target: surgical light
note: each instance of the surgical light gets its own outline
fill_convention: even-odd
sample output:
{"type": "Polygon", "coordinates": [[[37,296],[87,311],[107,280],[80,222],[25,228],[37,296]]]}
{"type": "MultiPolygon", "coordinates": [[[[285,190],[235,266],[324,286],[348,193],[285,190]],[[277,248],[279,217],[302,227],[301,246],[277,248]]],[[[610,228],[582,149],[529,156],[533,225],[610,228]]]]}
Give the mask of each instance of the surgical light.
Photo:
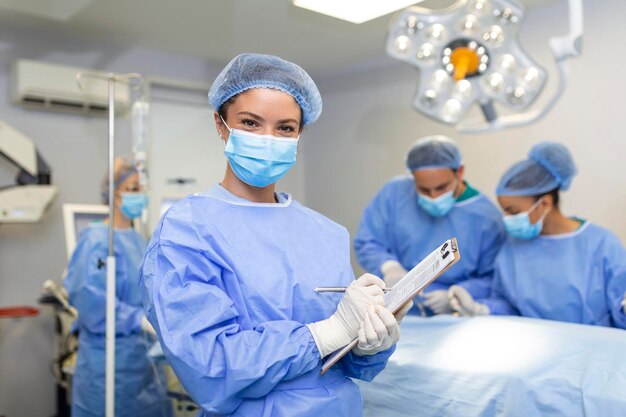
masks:
{"type": "Polygon", "coordinates": [[[518,33],[524,17],[524,8],[518,0],[458,0],[447,8],[437,10],[414,6],[401,11],[393,18],[387,36],[385,52],[390,56],[413,66],[420,72],[420,80],[413,101],[413,106],[419,111],[434,119],[456,126],[461,131],[483,131],[532,123],[542,117],[553,107],[565,88],[567,76],[566,59],[580,55],[582,38],[582,0],[569,0],[570,33],[566,36],[554,37],[549,40],[559,74],[558,88],[544,104],[530,108],[542,94],[547,81],[547,71],[526,54],[518,42],[518,33]],[[464,120],[473,106],[479,106],[485,120],[469,121],[464,120]],[[503,115],[498,114],[500,109],[505,110],[503,115]]]}

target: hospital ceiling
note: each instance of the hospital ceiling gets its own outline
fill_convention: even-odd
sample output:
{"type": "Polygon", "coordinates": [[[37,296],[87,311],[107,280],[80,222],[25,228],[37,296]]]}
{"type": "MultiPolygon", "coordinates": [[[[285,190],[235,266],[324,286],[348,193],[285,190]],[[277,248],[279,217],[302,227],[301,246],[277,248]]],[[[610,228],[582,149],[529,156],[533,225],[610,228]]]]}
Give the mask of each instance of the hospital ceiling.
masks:
{"type": "MultiPolygon", "coordinates": [[[[73,38],[152,48],[205,58],[221,65],[238,53],[249,51],[272,53],[297,62],[316,76],[321,77],[386,60],[383,48],[386,31],[391,15],[356,25],[295,7],[287,0],[55,0],[0,0],[0,24],[15,27],[55,33],[73,38]]],[[[521,0],[527,7],[538,7],[558,0],[521,0]]],[[[440,7],[452,0],[426,0],[421,4],[429,7],[440,7]]]]}

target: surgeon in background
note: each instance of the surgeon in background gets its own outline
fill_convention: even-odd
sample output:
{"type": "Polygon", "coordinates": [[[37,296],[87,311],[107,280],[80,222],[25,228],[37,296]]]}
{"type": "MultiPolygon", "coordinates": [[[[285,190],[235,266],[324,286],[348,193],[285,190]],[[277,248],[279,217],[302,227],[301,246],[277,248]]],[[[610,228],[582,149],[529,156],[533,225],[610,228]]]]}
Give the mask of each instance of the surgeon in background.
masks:
{"type": "Polygon", "coordinates": [[[505,213],[504,222],[509,236],[496,260],[492,296],[477,301],[461,287],[451,287],[449,296],[456,311],[464,315],[515,315],[593,325],[626,328],[626,250],[613,233],[582,218],[565,216],[559,208],[560,192],[568,189],[577,171],[572,156],[563,144],[543,142],[536,145],[530,150],[528,159],[515,164],[502,176],[496,191],[499,203],[505,213]]]}
{"type": "MultiPolygon", "coordinates": [[[[148,361],[147,352],[154,339],[148,333],[153,331],[144,316],[138,284],[138,269],[146,247],[145,239],[132,228],[132,220],[140,216],[146,204],[146,196],[142,192],[137,171],[133,164],[122,158],[116,158],[114,166],[114,252],[116,259],[116,323],[115,416],[168,417],[172,414],[171,403],[166,395],[165,382],[156,366],[148,361]]],[[[108,224],[110,219],[103,223],[93,223],[82,231],[69,263],[64,283],[70,302],[78,311],[79,346],[75,372],[72,383],[72,417],[93,417],[105,415],[105,383],[106,259],[108,255],[108,224]]],[[[102,184],[103,203],[109,204],[109,183],[107,174],[102,184]]]]}
{"type": "Polygon", "coordinates": [[[300,66],[272,55],[244,54],[235,57],[222,71],[208,91],[217,131],[224,144],[228,165],[221,183],[178,202],[164,214],[152,237],[141,269],[140,282],[149,321],[154,325],[166,357],[188,393],[202,409],[202,416],[264,416],[281,417],[362,416],[362,401],[358,387],[349,378],[371,380],[383,369],[399,338],[398,318],[383,306],[384,281],[368,273],[355,280],[351,265],[348,230],[295,201],[289,194],[276,191],[276,184],[294,164],[304,126],[319,119],[323,103],[315,83],[300,66]],[[324,375],[319,375],[324,358],[358,337],[358,345],[324,375]],[[347,286],[345,294],[315,293],[315,287],[347,286]]]}
{"type": "Polygon", "coordinates": [[[459,149],[453,139],[439,135],[421,138],[409,150],[406,159],[406,165],[413,175],[395,177],[384,186],[365,210],[354,243],[357,259],[363,268],[372,274],[382,274],[387,286],[392,286],[424,258],[446,240],[453,237],[457,238],[461,255],[460,261],[426,289],[422,300],[429,313],[443,314],[452,312],[447,293],[449,286],[457,283],[475,297],[486,297],[490,292],[494,259],[505,237],[501,216],[493,203],[486,197],[464,180],[464,167],[459,149]]]}

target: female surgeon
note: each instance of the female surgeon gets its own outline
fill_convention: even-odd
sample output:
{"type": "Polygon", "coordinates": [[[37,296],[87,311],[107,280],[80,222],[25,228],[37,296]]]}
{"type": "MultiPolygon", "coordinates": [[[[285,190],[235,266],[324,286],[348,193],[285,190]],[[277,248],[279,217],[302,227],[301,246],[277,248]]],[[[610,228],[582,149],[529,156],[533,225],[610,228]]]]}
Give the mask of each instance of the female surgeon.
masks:
{"type": "Polygon", "coordinates": [[[323,104],[315,83],[301,67],[274,56],[244,53],[234,58],[215,80],[208,94],[218,133],[224,142],[228,162],[222,182],[202,193],[184,198],[167,211],[154,232],[142,265],[140,280],[147,316],[155,328],[167,358],[186,390],[207,416],[362,416],[362,402],[358,388],[349,378],[370,380],[383,369],[399,337],[398,320],[407,308],[395,317],[382,306],[384,281],[367,273],[355,281],[349,255],[349,235],[344,228],[293,200],[289,194],[275,192],[276,183],[294,164],[302,127],[317,120],[323,104]],[[324,375],[319,375],[323,358],[358,337],[359,345],[324,375]],[[348,286],[345,294],[315,293],[315,287],[348,286]]]}
{"type": "MultiPolygon", "coordinates": [[[[147,351],[153,341],[146,332],[153,331],[145,319],[137,278],[139,267],[145,248],[145,240],[132,227],[132,219],[140,216],[146,200],[139,183],[138,173],[132,164],[121,158],[117,158],[114,167],[114,251],[116,259],[116,360],[115,416],[171,417],[171,404],[166,395],[165,382],[155,366],[149,362],[147,351]]],[[[71,303],[78,311],[79,348],[72,390],[72,417],[105,416],[105,372],[106,270],[104,263],[108,254],[108,220],[104,223],[93,223],[81,232],[77,246],[72,255],[64,282],[71,303]]],[[[109,201],[108,174],[102,184],[102,196],[105,204],[109,201]]]]}
{"type": "Polygon", "coordinates": [[[568,189],[577,169],[566,146],[556,143],[543,142],[534,146],[529,153],[529,158],[512,166],[502,177],[497,187],[498,202],[506,214],[504,220],[509,237],[496,259],[491,298],[476,301],[460,286],[451,287],[449,293],[453,307],[463,315],[515,315],[593,325],[626,328],[626,251],[616,236],[607,230],[581,218],[564,216],[559,208],[560,191],[568,189]]]}

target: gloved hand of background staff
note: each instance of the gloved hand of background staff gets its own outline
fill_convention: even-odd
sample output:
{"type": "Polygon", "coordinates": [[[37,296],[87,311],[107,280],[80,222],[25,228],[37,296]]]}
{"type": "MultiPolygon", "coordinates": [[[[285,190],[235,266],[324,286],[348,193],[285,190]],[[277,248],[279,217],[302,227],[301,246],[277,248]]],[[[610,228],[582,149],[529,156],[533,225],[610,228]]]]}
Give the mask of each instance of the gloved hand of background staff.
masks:
{"type": "Polygon", "coordinates": [[[349,285],[334,314],[327,319],[312,323],[307,325],[314,339],[322,358],[336,350],[346,345],[356,338],[361,324],[364,320],[369,308],[376,305],[384,306],[384,293],[385,283],[379,278],[371,274],[365,274],[349,285]]]}
{"type": "Polygon", "coordinates": [[[395,285],[399,280],[405,276],[408,272],[400,263],[394,260],[390,260],[383,263],[381,267],[381,271],[383,274],[383,279],[387,287],[389,288],[395,285]]]}
{"type": "Polygon", "coordinates": [[[448,295],[448,290],[435,290],[422,295],[424,299],[423,304],[430,309],[433,313],[438,314],[449,314],[454,311],[450,304],[450,299],[448,295]]]}
{"type": "Polygon", "coordinates": [[[375,354],[390,349],[399,339],[400,335],[399,324],[406,315],[413,305],[412,300],[394,315],[384,306],[373,306],[368,309],[366,316],[358,331],[358,345],[352,350],[355,355],[362,356],[366,356],[375,354]]]}
{"type": "Polygon", "coordinates": [[[469,316],[490,315],[490,310],[486,305],[476,302],[466,289],[458,285],[454,285],[449,288],[448,293],[451,308],[462,316],[469,316]]]}

